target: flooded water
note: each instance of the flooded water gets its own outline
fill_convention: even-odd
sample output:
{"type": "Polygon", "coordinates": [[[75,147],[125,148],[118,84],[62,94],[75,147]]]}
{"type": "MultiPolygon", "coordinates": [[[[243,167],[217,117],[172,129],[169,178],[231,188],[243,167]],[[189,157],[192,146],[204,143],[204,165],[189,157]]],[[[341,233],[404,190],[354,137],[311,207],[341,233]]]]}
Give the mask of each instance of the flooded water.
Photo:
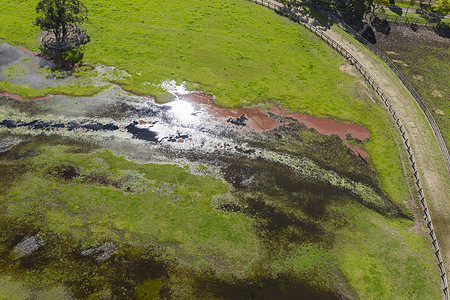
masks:
{"type": "Polygon", "coordinates": [[[283,123],[288,123],[296,120],[303,124],[308,128],[312,128],[324,135],[335,135],[339,136],[347,147],[351,149],[364,158],[368,158],[367,152],[361,147],[349,144],[347,140],[347,134],[353,138],[362,141],[369,140],[370,136],[369,131],[364,127],[351,123],[344,123],[328,118],[319,118],[304,114],[294,113],[276,106],[269,109],[254,108],[240,109],[225,108],[215,105],[211,95],[199,93],[192,93],[180,96],[179,101],[187,101],[180,105],[189,106],[187,103],[191,103],[195,104],[190,108],[192,114],[196,114],[200,109],[205,111],[223,124],[227,122],[240,126],[244,129],[251,130],[258,132],[264,132],[275,128],[280,125],[279,119],[277,123],[276,118],[269,116],[284,116],[283,123]]]}
{"type": "MultiPolygon", "coordinates": [[[[281,253],[289,253],[293,244],[308,244],[331,249],[336,239],[335,230],[349,225],[347,219],[331,208],[355,202],[388,217],[407,217],[381,190],[377,176],[367,161],[363,145],[370,137],[369,132],[363,127],[326,118],[318,118],[291,112],[279,107],[268,109],[255,108],[239,109],[216,106],[211,95],[189,91],[170,82],[163,84],[176,100],[161,105],[148,98],[130,94],[115,86],[95,96],[72,98],[60,95],[40,98],[33,101],[22,101],[11,95],[0,96],[0,188],[1,204],[0,225],[3,232],[0,245],[1,264],[0,275],[9,274],[19,281],[24,280],[41,291],[60,283],[67,298],[132,298],[145,299],[158,294],[162,299],[197,298],[254,299],[298,299],[300,294],[306,298],[331,299],[343,297],[335,283],[316,281],[324,271],[313,269],[300,273],[288,268],[276,271],[267,269],[281,253]],[[210,207],[230,215],[243,215],[253,220],[252,231],[256,235],[261,254],[256,261],[230,266],[223,262],[220,252],[209,258],[186,258],[178,254],[178,244],[162,244],[112,226],[98,229],[95,219],[88,225],[70,224],[76,234],[64,234],[53,232],[41,204],[48,210],[56,206],[69,218],[77,215],[77,208],[50,201],[58,191],[52,190],[27,198],[32,204],[23,206],[16,196],[27,191],[18,191],[9,198],[3,196],[42,165],[33,158],[40,155],[53,164],[42,173],[65,185],[94,185],[103,189],[121,189],[126,193],[139,193],[146,189],[135,183],[133,175],[118,178],[118,171],[112,168],[88,174],[76,163],[68,162],[66,156],[75,153],[83,154],[88,161],[95,149],[110,149],[113,153],[141,163],[176,164],[222,179],[229,187],[228,195],[211,199],[210,207]],[[83,246],[91,229],[105,230],[119,237],[116,241],[101,239],[89,247],[83,246]],[[63,152],[46,157],[47,146],[55,147],[66,146],[63,152]],[[143,239],[148,242],[136,246],[143,239]],[[360,146],[351,145],[355,140],[360,146]]],[[[166,195],[171,189],[160,189],[160,195],[166,195]]],[[[9,64],[10,60],[3,60],[0,64],[9,64]]],[[[11,60],[19,59],[10,53],[11,60]]]]}

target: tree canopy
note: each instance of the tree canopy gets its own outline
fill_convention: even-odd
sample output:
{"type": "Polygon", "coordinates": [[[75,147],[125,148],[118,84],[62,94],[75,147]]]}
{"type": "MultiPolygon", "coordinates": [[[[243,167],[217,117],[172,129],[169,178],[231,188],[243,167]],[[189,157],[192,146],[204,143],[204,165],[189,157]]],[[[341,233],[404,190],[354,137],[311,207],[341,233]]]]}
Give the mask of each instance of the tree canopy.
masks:
{"type": "Polygon", "coordinates": [[[448,0],[438,0],[434,8],[439,14],[446,14],[450,13],[450,1],[448,0]]]}
{"type": "Polygon", "coordinates": [[[36,7],[36,11],[39,15],[35,21],[35,25],[39,26],[43,30],[53,33],[57,44],[63,45],[67,41],[68,33],[71,28],[84,22],[87,18],[87,7],[79,0],[40,0],[36,7]]]}
{"type": "Polygon", "coordinates": [[[373,8],[373,12],[375,12],[379,10],[382,12],[384,12],[384,8],[387,7],[389,7],[390,3],[389,0],[373,0],[372,6],[373,8]]]}

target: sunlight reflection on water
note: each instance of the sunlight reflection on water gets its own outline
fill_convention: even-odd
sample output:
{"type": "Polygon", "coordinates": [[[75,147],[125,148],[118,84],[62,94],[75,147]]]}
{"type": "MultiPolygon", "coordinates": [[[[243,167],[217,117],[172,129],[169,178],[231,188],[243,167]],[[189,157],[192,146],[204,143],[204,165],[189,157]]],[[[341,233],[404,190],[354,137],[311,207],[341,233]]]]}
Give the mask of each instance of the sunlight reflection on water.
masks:
{"type": "Polygon", "coordinates": [[[194,113],[195,113],[195,108],[193,104],[189,102],[182,100],[179,100],[166,104],[171,107],[171,111],[175,116],[177,118],[181,121],[186,123],[194,121],[196,117],[194,113]]]}

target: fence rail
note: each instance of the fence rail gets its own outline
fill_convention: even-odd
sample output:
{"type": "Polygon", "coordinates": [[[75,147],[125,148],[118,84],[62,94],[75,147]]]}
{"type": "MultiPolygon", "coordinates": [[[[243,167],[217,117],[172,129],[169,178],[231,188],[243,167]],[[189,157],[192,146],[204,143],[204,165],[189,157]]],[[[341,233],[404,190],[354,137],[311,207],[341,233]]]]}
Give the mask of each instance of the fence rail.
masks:
{"type": "Polygon", "coordinates": [[[296,13],[293,9],[283,5],[283,4],[271,2],[270,0],[248,0],[257,3],[279,12],[283,13],[302,24],[318,36],[343,56],[351,63],[354,65],[380,97],[390,113],[392,118],[397,126],[404,142],[408,155],[418,191],[420,201],[423,207],[424,219],[425,222],[430,231],[430,236],[432,240],[432,244],[435,250],[435,255],[438,261],[438,266],[441,273],[441,278],[444,287],[443,291],[445,299],[449,300],[449,291],[446,273],[440,250],[425,197],[422,187],[411,146],[405,130],[402,124],[388,98],[380,87],[365,69],[359,61],[337,42],[315,26],[311,25],[306,18],[296,13]]]}
{"type": "MultiPolygon", "coordinates": [[[[436,28],[440,22],[447,23],[445,20],[446,15],[427,16],[429,18],[417,17],[411,17],[407,15],[406,16],[400,15],[394,15],[383,13],[377,13],[371,12],[367,14],[369,15],[376,16],[382,19],[387,20],[391,20],[405,22],[411,24],[420,25],[427,25],[429,24],[436,28]]],[[[337,11],[343,14],[348,14],[348,10],[339,9],[321,5],[314,3],[316,7],[315,10],[322,10],[326,11],[330,13],[333,11],[337,11]]],[[[415,11],[411,10],[411,14],[415,11]]]]}
{"type": "Polygon", "coordinates": [[[391,15],[382,13],[378,13],[374,14],[375,13],[370,13],[369,15],[378,17],[379,19],[386,20],[391,20],[395,22],[399,21],[411,24],[419,25],[423,25],[427,26],[429,24],[435,26],[439,23],[438,22],[432,19],[428,19],[413,17],[407,17],[395,15],[391,15]]]}
{"type": "Polygon", "coordinates": [[[433,117],[424,102],[420,96],[405,77],[398,69],[392,61],[381,51],[375,47],[368,41],[352,28],[340,19],[331,13],[325,10],[318,6],[314,3],[308,0],[305,0],[304,3],[313,9],[317,11],[323,15],[331,20],[356,38],[360,42],[364,45],[386,63],[397,76],[412,95],[427,118],[432,128],[442,152],[446,165],[448,171],[450,172],[450,156],[448,150],[446,146],[439,128],[433,117]]]}

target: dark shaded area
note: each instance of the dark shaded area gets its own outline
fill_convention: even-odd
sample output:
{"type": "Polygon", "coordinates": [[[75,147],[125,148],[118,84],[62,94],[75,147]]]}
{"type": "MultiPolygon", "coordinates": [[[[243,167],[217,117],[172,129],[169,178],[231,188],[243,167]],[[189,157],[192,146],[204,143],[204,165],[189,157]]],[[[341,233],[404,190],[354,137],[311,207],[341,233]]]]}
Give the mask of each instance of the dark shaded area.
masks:
{"type": "Polygon", "coordinates": [[[23,127],[27,127],[30,129],[36,129],[47,130],[54,129],[63,128],[69,131],[81,128],[88,130],[95,131],[105,130],[106,131],[114,131],[120,128],[112,123],[103,124],[93,121],[87,121],[82,123],[72,122],[63,123],[55,122],[47,122],[38,120],[34,120],[30,122],[25,122],[10,120],[4,120],[0,122],[0,127],[12,128],[23,127]]]}
{"type": "Polygon", "coordinates": [[[137,127],[138,123],[139,122],[134,121],[133,123],[126,126],[127,131],[133,135],[133,137],[144,140],[154,142],[159,142],[159,140],[157,137],[158,133],[147,129],[142,129],[137,127]]]}
{"type": "Polygon", "coordinates": [[[231,123],[237,126],[246,126],[246,122],[248,119],[245,114],[244,114],[239,117],[235,118],[231,117],[230,116],[227,120],[228,123],[231,123]]]}
{"type": "Polygon", "coordinates": [[[402,8],[394,5],[390,5],[388,9],[393,12],[399,16],[403,15],[402,14],[402,8]]]}
{"type": "Polygon", "coordinates": [[[382,20],[376,17],[372,23],[372,26],[375,28],[376,32],[377,32],[385,34],[389,34],[391,31],[391,27],[388,21],[386,20],[382,20]]]}
{"type": "MultiPolygon", "coordinates": [[[[276,279],[263,274],[255,274],[250,280],[234,279],[229,280],[217,279],[213,277],[204,277],[196,282],[198,291],[211,291],[215,297],[226,299],[288,299],[343,299],[342,295],[324,288],[321,289],[310,284],[312,278],[305,276],[301,276],[294,272],[289,271],[278,275],[276,279]]],[[[200,299],[205,295],[199,294],[200,299]]]]}
{"type": "Polygon", "coordinates": [[[376,37],[375,33],[372,28],[373,27],[368,27],[364,32],[362,35],[364,38],[372,44],[375,44],[376,42],[376,37]]]}
{"type": "Polygon", "coordinates": [[[80,173],[77,167],[71,165],[65,164],[62,164],[52,167],[47,171],[49,175],[51,175],[61,179],[67,180],[71,180],[80,176],[80,173]]]}

